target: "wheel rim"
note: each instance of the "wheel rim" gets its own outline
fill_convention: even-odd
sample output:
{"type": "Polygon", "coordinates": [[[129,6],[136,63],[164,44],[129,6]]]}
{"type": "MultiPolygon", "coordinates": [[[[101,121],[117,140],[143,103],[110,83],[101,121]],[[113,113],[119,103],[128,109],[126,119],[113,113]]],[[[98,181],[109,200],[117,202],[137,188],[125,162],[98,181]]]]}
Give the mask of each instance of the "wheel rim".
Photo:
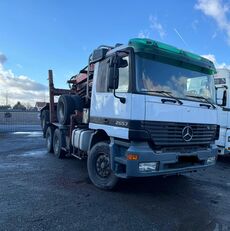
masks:
{"type": "Polygon", "coordinates": [[[58,153],[59,147],[59,140],[55,135],[54,144],[54,152],[57,156],[58,153]]]}
{"type": "Polygon", "coordinates": [[[111,173],[109,161],[109,157],[108,154],[102,153],[100,153],[96,161],[96,169],[97,173],[100,177],[105,178],[109,177],[110,173],[111,173]]]}
{"type": "Polygon", "coordinates": [[[49,150],[51,146],[51,135],[49,133],[47,136],[47,146],[49,150]]]}

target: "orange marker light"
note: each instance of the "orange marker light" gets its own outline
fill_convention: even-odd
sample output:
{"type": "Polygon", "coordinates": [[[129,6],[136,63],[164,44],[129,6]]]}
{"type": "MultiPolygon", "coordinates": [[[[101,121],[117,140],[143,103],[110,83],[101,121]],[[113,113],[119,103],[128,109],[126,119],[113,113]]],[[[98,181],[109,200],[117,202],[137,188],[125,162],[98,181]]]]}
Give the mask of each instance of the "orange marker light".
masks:
{"type": "Polygon", "coordinates": [[[136,154],[128,154],[127,156],[127,160],[138,160],[139,158],[140,157],[136,154]]]}

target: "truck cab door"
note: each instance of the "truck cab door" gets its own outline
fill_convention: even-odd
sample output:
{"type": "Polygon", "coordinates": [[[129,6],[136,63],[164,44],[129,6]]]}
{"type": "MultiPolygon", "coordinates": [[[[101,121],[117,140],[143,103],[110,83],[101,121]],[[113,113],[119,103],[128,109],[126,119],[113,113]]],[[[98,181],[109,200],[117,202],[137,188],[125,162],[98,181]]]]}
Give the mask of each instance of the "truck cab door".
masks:
{"type": "Polygon", "coordinates": [[[119,77],[118,86],[115,90],[115,96],[112,89],[109,89],[109,66],[111,63],[111,57],[104,60],[100,62],[95,65],[95,72],[93,80],[93,84],[91,101],[90,116],[90,128],[97,129],[103,129],[108,135],[113,137],[128,138],[128,122],[126,122],[130,119],[131,111],[131,94],[129,93],[130,81],[130,58],[128,54],[126,54],[121,58],[128,64],[118,67],[119,77]],[[120,98],[124,98],[126,102],[121,102],[120,98]]]}

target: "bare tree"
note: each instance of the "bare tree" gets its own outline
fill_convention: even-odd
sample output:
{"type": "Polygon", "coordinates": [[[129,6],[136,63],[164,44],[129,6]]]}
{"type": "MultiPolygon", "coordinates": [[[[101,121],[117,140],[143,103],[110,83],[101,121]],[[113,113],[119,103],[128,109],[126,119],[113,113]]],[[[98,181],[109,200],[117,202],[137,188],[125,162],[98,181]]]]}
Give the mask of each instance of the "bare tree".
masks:
{"type": "Polygon", "coordinates": [[[18,101],[13,107],[13,109],[18,110],[20,110],[25,111],[26,109],[26,107],[19,102],[21,101],[18,101]]]}

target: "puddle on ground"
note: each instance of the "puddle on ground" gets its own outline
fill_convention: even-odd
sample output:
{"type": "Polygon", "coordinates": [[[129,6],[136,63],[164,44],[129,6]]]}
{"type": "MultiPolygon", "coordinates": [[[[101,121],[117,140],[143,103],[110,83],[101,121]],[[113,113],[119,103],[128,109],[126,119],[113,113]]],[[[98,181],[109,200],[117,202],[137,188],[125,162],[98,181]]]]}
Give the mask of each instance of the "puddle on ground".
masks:
{"type": "Polygon", "coordinates": [[[13,153],[8,155],[8,157],[42,157],[46,155],[48,153],[44,150],[30,150],[32,151],[22,152],[24,153],[13,154],[13,153]]]}
{"type": "Polygon", "coordinates": [[[26,152],[20,155],[20,156],[29,157],[41,157],[47,154],[46,153],[44,150],[35,150],[37,151],[32,151],[26,152]]]}
{"type": "Polygon", "coordinates": [[[7,168],[11,169],[15,167],[20,168],[21,167],[25,167],[29,165],[28,163],[19,163],[21,164],[15,163],[1,163],[0,165],[0,169],[7,169],[7,168]]]}
{"type": "Polygon", "coordinates": [[[42,132],[40,131],[36,131],[32,132],[14,132],[11,134],[20,135],[27,135],[29,137],[38,137],[42,136],[42,132]]]}

